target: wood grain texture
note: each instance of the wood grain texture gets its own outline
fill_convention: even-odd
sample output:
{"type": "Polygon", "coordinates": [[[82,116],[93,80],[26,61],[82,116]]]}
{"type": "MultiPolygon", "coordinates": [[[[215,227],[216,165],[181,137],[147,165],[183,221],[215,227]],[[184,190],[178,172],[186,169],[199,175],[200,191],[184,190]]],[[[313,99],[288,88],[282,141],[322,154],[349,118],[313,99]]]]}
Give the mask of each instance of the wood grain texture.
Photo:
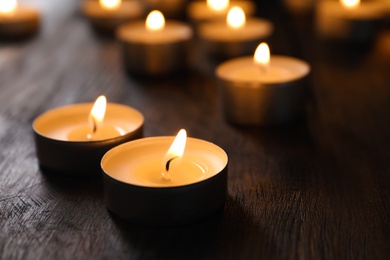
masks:
{"type": "Polygon", "coordinates": [[[213,70],[217,62],[194,55],[194,67],[184,74],[159,79],[136,77],[126,74],[123,68],[118,44],[114,41],[96,36],[78,12],[79,1],[64,1],[36,0],[44,15],[42,31],[38,36],[24,42],[0,42],[0,259],[387,259],[390,254],[390,72],[390,28],[382,28],[378,36],[368,48],[352,48],[330,45],[318,40],[311,31],[310,20],[300,21],[289,15],[275,2],[260,1],[259,15],[271,19],[277,28],[270,41],[271,50],[275,53],[295,56],[307,60],[313,67],[308,83],[312,91],[305,119],[289,125],[273,127],[239,127],[227,124],[222,117],[213,70]],[[107,213],[103,198],[101,178],[83,179],[68,178],[42,173],[38,167],[33,142],[31,124],[36,116],[54,107],[93,100],[100,94],[106,95],[109,101],[130,105],[142,111],[145,117],[145,136],[172,135],[180,128],[186,128],[190,136],[212,141],[225,149],[229,156],[229,196],[224,211],[204,221],[185,226],[166,228],[148,228],[124,222],[107,213]]]}

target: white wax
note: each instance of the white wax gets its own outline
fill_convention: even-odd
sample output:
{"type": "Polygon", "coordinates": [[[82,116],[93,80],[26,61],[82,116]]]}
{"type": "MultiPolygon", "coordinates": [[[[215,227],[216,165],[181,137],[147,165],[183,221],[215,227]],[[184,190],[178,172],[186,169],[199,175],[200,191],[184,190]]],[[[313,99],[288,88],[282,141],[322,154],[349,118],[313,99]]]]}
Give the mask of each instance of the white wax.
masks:
{"type": "Polygon", "coordinates": [[[290,57],[272,55],[270,61],[267,71],[263,70],[260,66],[255,64],[252,56],[244,57],[230,60],[222,64],[218,67],[216,72],[218,77],[222,79],[234,82],[258,82],[266,84],[276,84],[289,82],[297,80],[307,75],[310,71],[310,67],[306,62],[290,57]]]}
{"type": "Polygon", "coordinates": [[[90,139],[88,136],[92,132],[88,120],[93,103],[87,103],[85,104],[80,104],[63,107],[51,110],[39,116],[33,123],[33,127],[36,132],[41,135],[55,140],[75,142],[95,141],[106,140],[130,133],[142,126],[144,120],[141,113],[134,109],[123,105],[108,103],[104,121],[96,132],[90,139]]]}
{"type": "Polygon", "coordinates": [[[250,1],[230,1],[229,6],[223,10],[219,11],[216,11],[209,8],[206,1],[193,1],[188,4],[188,8],[187,11],[190,18],[196,21],[200,21],[220,19],[226,19],[227,14],[230,8],[234,6],[237,6],[242,8],[247,17],[253,15],[255,11],[255,5],[250,1]]]}
{"type": "Polygon", "coordinates": [[[120,6],[115,9],[107,9],[101,6],[98,0],[86,0],[83,4],[82,9],[84,14],[91,17],[98,18],[125,18],[123,17],[130,18],[140,18],[144,13],[144,8],[142,4],[138,1],[130,0],[132,1],[122,1],[120,6]]]}
{"type": "Polygon", "coordinates": [[[219,147],[211,143],[199,139],[187,138],[186,148],[182,158],[173,160],[169,171],[171,179],[167,180],[163,179],[162,174],[165,170],[163,159],[175,137],[151,137],[136,140],[123,144],[112,149],[106,153],[102,160],[102,168],[106,174],[119,181],[137,186],[150,187],[174,187],[187,185],[195,183],[211,178],[220,172],[226,167],[228,159],[226,153],[219,147]]]}
{"type": "Polygon", "coordinates": [[[273,30],[273,26],[271,22],[263,19],[252,18],[248,18],[245,25],[240,28],[232,28],[227,25],[225,21],[204,23],[199,26],[199,34],[202,38],[213,41],[221,41],[225,42],[236,41],[241,41],[257,39],[265,38],[272,34],[273,30]]]}
{"type": "Polygon", "coordinates": [[[67,136],[67,140],[89,141],[90,140],[101,140],[113,138],[115,137],[122,136],[126,133],[124,129],[121,127],[117,125],[106,122],[99,126],[95,132],[92,132],[91,127],[87,122],[85,122],[71,131],[70,131],[67,136]]]}
{"type": "Polygon", "coordinates": [[[118,38],[125,41],[137,43],[148,44],[157,44],[172,43],[181,41],[188,40],[192,37],[192,32],[191,28],[184,23],[174,21],[166,20],[164,29],[160,31],[150,31],[146,29],[145,25],[145,21],[132,22],[119,27],[117,32],[118,38]]]}

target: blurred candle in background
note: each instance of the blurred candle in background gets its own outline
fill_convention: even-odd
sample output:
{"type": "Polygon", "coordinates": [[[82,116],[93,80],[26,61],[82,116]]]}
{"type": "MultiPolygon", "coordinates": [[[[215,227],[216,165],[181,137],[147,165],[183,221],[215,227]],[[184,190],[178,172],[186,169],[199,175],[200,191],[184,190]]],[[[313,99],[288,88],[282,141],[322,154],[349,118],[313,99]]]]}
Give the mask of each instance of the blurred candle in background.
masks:
{"type": "Polygon", "coordinates": [[[310,71],[310,66],[304,61],[291,57],[275,55],[270,56],[269,46],[265,43],[261,43],[256,50],[254,55],[237,58],[229,60],[219,65],[216,70],[223,115],[228,122],[240,125],[265,125],[280,124],[290,122],[303,115],[306,99],[306,87],[302,80],[307,76],[310,71]]]}
{"type": "Polygon", "coordinates": [[[206,1],[193,1],[189,3],[187,9],[187,13],[191,21],[196,24],[207,21],[216,20],[225,20],[229,10],[232,7],[237,6],[241,8],[248,17],[254,15],[256,9],[255,4],[251,1],[246,1],[244,0],[240,1],[218,0],[208,0],[206,1]]]}
{"type": "Polygon", "coordinates": [[[40,16],[38,12],[35,8],[24,5],[19,5],[17,0],[0,0],[0,39],[10,39],[27,37],[33,35],[39,31],[40,16]]]}
{"type": "Polygon", "coordinates": [[[326,0],[318,3],[316,10],[316,31],[319,37],[326,40],[330,40],[350,43],[351,44],[366,44],[371,42],[375,37],[379,21],[385,17],[385,10],[383,2],[379,1],[369,1],[361,2],[358,0],[348,0],[332,1],[326,0]]]}
{"type": "Polygon", "coordinates": [[[99,32],[113,34],[118,26],[126,22],[137,19],[141,18],[144,14],[144,5],[140,1],[132,0],[127,1],[119,0],[85,0],[82,5],[82,11],[84,15],[88,18],[92,26],[95,30],[99,32]]]}
{"type": "Polygon", "coordinates": [[[153,10],[147,17],[146,21],[141,20],[125,24],[119,27],[117,31],[117,38],[121,41],[124,62],[128,72],[149,75],[159,75],[169,73],[187,68],[188,44],[193,35],[191,27],[185,23],[171,20],[165,21],[164,15],[159,10],[153,10]]]}
{"type": "Polygon", "coordinates": [[[219,57],[223,58],[228,57],[236,57],[253,53],[256,48],[258,43],[268,38],[273,33],[273,26],[270,21],[263,19],[251,17],[247,18],[242,8],[238,6],[233,6],[229,11],[225,20],[225,21],[204,22],[198,26],[198,33],[205,51],[206,55],[214,57],[219,57]]]}

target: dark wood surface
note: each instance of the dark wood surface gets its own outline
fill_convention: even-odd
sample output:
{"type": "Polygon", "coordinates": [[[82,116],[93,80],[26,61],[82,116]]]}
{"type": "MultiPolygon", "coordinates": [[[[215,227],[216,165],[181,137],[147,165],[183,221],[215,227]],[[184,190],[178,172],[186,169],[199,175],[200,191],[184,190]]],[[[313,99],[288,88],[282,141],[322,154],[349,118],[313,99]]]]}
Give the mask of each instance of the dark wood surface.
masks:
{"type": "Polygon", "coordinates": [[[217,63],[199,59],[187,73],[161,79],[131,77],[123,70],[118,43],[96,36],[78,12],[78,1],[66,1],[36,0],[44,15],[42,31],[36,38],[19,42],[1,42],[0,50],[0,259],[270,259],[388,259],[390,250],[390,28],[384,24],[372,45],[365,48],[352,48],[325,44],[312,35],[310,18],[295,19],[276,4],[260,1],[259,14],[274,21],[276,30],[269,43],[274,53],[289,55],[307,60],[313,66],[308,84],[312,90],[304,119],[289,125],[274,127],[237,127],[226,123],[221,115],[213,69],[217,63]],[[146,118],[144,136],[173,135],[181,128],[185,128],[190,136],[212,141],[225,149],[229,156],[229,194],[224,211],[202,222],[184,226],[167,228],[142,227],[121,221],[109,215],[104,204],[101,178],[66,178],[41,173],[35,154],[31,123],[39,114],[58,106],[92,101],[100,94],[106,95],[109,101],[130,105],[140,110],[146,118]]]}

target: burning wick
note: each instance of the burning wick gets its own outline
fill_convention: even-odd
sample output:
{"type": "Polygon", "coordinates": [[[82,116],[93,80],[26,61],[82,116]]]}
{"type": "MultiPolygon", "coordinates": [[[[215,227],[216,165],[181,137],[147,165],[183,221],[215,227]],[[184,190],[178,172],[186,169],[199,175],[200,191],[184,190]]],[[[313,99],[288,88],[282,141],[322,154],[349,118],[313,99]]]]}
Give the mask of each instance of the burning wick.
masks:
{"type": "Polygon", "coordinates": [[[92,123],[92,134],[96,133],[97,128],[97,124],[94,118],[90,116],[90,119],[92,123]]]}
{"type": "Polygon", "coordinates": [[[169,171],[169,167],[171,162],[175,159],[179,157],[180,156],[176,156],[171,158],[167,161],[165,168],[167,172],[169,171]]]}
{"type": "Polygon", "coordinates": [[[98,127],[103,121],[105,115],[106,105],[107,101],[105,96],[99,96],[95,102],[89,115],[89,120],[91,124],[91,127],[92,133],[88,135],[88,138],[91,139],[93,135],[97,132],[98,128],[98,127]]]}
{"type": "Polygon", "coordinates": [[[163,161],[165,165],[165,170],[162,174],[162,178],[165,180],[170,181],[171,179],[169,171],[171,162],[174,160],[182,157],[185,148],[187,135],[185,130],[181,129],[177,135],[167,153],[164,157],[163,161]]]}

